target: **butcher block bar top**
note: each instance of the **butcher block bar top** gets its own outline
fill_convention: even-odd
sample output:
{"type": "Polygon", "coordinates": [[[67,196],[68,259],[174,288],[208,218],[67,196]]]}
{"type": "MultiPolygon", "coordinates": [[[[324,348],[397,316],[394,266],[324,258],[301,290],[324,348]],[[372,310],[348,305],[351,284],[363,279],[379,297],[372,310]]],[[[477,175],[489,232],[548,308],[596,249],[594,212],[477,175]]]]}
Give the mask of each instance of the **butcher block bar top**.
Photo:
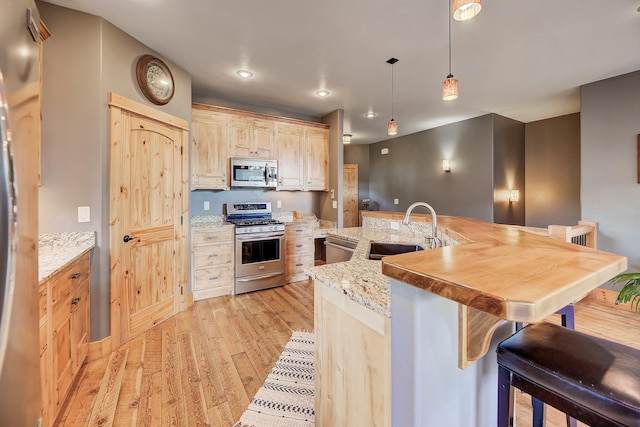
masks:
{"type": "MultiPolygon", "coordinates": [[[[382,262],[382,274],[504,320],[532,323],[539,322],[563,307],[582,298],[594,289],[627,268],[627,259],[623,256],[605,252],[531,233],[510,226],[490,223],[471,218],[437,215],[438,230],[457,240],[460,244],[427,251],[415,252],[384,258],[382,262]]],[[[363,212],[363,216],[401,219],[405,214],[388,212],[363,212]]],[[[424,220],[427,215],[412,215],[412,221],[424,220]]]]}

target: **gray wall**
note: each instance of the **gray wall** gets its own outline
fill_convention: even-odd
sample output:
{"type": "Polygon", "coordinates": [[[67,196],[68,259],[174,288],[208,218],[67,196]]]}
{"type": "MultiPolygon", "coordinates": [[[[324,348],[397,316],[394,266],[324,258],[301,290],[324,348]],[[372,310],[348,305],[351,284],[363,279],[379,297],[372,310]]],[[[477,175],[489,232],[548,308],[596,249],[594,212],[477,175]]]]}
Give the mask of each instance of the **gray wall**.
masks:
{"type": "Polygon", "coordinates": [[[329,139],[329,192],[325,193],[321,193],[320,198],[321,207],[320,216],[322,219],[336,222],[338,227],[342,227],[343,208],[343,202],[342,198],[343,190],[343,175],[342,171],[343,159],[343,145],[342,141],[343,135],[343,123],[344,111],[339,109],[323,117],[322,122],[330,126],[329,139]],[[337,200],[337,208],[333,208],[332,202],[337,200]],[[330,198],[332,189],[334,192],[334,199],[330,198]]]}
{"type": "Polygon", "coordinates": [[[369,195],[372,201],[372,210],[403,211],[414,201],[424,201],[432,205],[437,213],[449,215],[467,216],[493,222],[493,116],[491,114],[376,143],[370,146],[370,158],[369,195]],[[442,171],[442,159],[450,159],[452,172],[446,173],[442,171]],[[381,155],[382,148],[389,148],[389,154],[381,155]],[[392,204],[394,197],[399,199],[399,205],[392,204]]]}
{"type": "Polygon", "coordinates": [[[586,215],[581,218],[580,197],[580,113],[577,113],[528,123],[525,126],[525,154],[526,198],[525,202],[526,214],[526,226],[545,227],[552,224],[575,225],[580,219],[591,220],[586,215]]]}
{"type": "Polygon", "coordinates": [[[581,88],[581,199],[582,218],[598,221],[599,227],[599,236],[598,245],[600,249],[627,256],[629,263],[629,271],[640,271],[640,197],[640,185],[637,181],[638,169],[637,139],[640,132],[640,71],[586,85],[581,88]]]}
{"type": "Polygon", "coordinates": [[[494,212],[493,221],[497,223],[521,225],[525,225],[525,123],[493,114],[494,174],[493,186],[494,190],[494,212]],[[509,197],[511,190],[517,190],[521,193],[518,202],[509,202],[509,197]]]}
{"type": "Polygon", "coordinates": [[[272,211],[277,214],[299,210],[305,213],[313,213],[319,216],[320,208],[320,197],[322,192],[281,191],[265,190],[243,189],[236,189],[228,191],[221,191],[199,190],[191,192],[191,198],[190,213],[192,216],[197,215],[219,215],[227,213],[223,211],[223,204],[233,202],[262,201],[268,201],[272,203],[272,211]],[[210,210],[205,212],[204,207],[204,201],[210,201],[210,210]],[[282,203],[281,208],[277,208],[277,202],[279,199],[282,203]]]}
{"type": "Polygon", "coordinates": [[[360,210],[364,210],[364,206],[362,203],[362,199],[369,198],[369,176],[370,154],[370,150],[369,145],[356,145],[353,144],[344,146],[344,164],[358,164],[358,196],[359,200],[358,205],[360,210]]]}
{"type": "MultiPolygon", "coordinates": [[[[109,134],[109,111],[107,101],[110,92],[115,92],[131,99],[151,105],[140,93],[135,82],[135,62],[140,55],[154,52],[101,18],[38,1],[41,17],[51,31],[52,37],[45,42],[43,68],[43,120],[42,185],[40,189],[40,232],[97,231],[97,246],[92,255],[91,312],[91,340],[97,340],[109,335],[109,134]],[[77,223],[77,206],[91,206],[91,223],[77,223]]],[[[168,60],[176,85],[176,92],[172,101],[165,106],[155,108],[185,119],[190,119],[191,103],[191,79],[186,72],[168,60]]]]}

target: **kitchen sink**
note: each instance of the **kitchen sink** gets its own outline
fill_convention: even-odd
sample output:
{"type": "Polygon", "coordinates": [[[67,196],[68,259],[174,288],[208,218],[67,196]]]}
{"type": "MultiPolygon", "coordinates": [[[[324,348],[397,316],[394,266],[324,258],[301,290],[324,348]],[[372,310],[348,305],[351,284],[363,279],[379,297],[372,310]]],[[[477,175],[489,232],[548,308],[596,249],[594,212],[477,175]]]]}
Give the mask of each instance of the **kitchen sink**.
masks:
{"type": "Polygon", "coordinates": [[[392,255],[425,250],[422,246],[415,244],[394,243],[372,242],[370,244],[369,259],[374,260],[379,260],[383,257],[392,255]]]}

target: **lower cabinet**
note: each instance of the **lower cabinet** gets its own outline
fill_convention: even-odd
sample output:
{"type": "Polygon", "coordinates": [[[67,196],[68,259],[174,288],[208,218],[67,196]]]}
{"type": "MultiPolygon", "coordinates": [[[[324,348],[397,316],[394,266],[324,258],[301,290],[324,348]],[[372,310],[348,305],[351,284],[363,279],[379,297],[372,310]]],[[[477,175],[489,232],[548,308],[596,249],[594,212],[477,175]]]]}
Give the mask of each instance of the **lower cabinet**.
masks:
{"type": "Polygon", "coordinates": [[[222,225],[194,230],[192,232],[192,286],[194,301],[224,295],[234,294],[234,225],[222,225]]]}
{"type": "Polygon", "coordinates": [[[90,279],[90,254],[87,253],[39,286],[40,301],[40,330],[42,409],[43,426],[52,425],[66,397],[70,387],[86,358],[88,350],[90,315],[89,307],[90,279]]]}
{"type": "Polygon", "coordinates": [[[319,282],[314,282],[315,373],[315,424],[319,426],[345,426],[358,425],[391,427],[391,355],[390,318],[371,310],[356,302],[342,292],[329,287],[319,282]]]}
{"type": "Polygon", "coordinates": [[[289,283],[309,279],[304,273],[305,268],[306,269],[314,266],[314,253],[313,222],[293,222],[285,226],[285,268],[286,282],[289,283]]]}

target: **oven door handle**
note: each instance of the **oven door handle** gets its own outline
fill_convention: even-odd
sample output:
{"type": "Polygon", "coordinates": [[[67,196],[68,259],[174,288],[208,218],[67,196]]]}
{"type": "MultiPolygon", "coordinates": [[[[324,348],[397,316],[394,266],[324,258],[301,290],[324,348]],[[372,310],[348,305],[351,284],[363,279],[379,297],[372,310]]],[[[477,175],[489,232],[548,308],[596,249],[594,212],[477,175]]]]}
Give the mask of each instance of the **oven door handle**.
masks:
{"type": "Polygon", "coordinates": [[[244,241],[261,240],[271,238],[277,238],[284,237],[284,234],[280,233],[274,233],[276,234],[262,235],[258,235],[254,234],[245,236],[246,235],[236,235],[236,239],[239,240],[244,241]]]}
{"type": "Polygon", "coordinates": [[[260,275],[255,275],[245,278],[240,278],[236,277],[236,281],[239,282],[247,282],[252,281],[258,279],[264,279],[279,276],[283,274],[282,270],[277,272],[264,274],[260,275]]]}

